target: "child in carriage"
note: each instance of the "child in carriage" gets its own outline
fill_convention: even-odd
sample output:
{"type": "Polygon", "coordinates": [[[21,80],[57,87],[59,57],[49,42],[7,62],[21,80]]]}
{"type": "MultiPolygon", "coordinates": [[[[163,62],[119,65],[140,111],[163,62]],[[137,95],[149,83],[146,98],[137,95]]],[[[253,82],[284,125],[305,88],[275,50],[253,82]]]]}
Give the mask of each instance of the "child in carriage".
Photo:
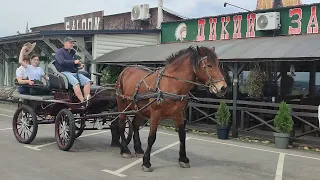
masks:
{"type": "MultiPolygon", "coordinates": [[[[31,44],[32,43],[26,43],[22,48],[20,52],[19,59],[19,64],[21,64],[21,65],[17,70],[17,80],[19,84],[27,84],[32,85],[36,83],[37,84],[42,84],[41,79],[42,77],[46,79],[46,80],[50,79],[48,77],[40,67],[38,67],[39,61],[39,57],[36,55],[32,55],[30,59],[30,61],[28,61],[28,54],[32,51],[35,46],[35,43],[31,44]]],[[[19,87],[19,92],[23,94],[28,94],[29,90],[29,88],[25,87],[19,87]]]]}

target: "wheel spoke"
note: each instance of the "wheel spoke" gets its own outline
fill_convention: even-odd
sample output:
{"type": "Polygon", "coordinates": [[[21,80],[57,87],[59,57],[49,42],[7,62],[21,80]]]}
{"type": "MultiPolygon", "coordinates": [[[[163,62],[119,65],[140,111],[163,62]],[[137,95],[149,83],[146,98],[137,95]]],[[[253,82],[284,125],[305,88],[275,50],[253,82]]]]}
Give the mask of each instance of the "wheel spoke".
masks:
{"type": "MultiPolygon", "coordinates": [[[[26,132],[28,138],[29,140],[30,136],[28,132],[26,132]]],[[[33,133],[29,130],[29,131],[31,134],[33,133]]]]}
{"type": "Polygon", "coordinates": [[[20,130],[19,136],[21,137],[24,127],[22,127],[21,132],[20,130]]]}

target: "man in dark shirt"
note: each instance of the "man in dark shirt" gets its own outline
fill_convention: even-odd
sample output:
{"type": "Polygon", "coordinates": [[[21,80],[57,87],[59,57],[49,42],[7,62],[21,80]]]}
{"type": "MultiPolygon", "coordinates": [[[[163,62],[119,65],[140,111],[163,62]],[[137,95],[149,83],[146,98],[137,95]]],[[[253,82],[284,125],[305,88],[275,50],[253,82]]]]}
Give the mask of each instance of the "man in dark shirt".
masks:
{"type": "Polygon", "coordinates": [[[86,101],[88,105],[88,101],[90,97],[90,91],[91,81],[85,76],[79,73],[78,76],[77,73],[77,67],[79,64],[80,68],[83,68],[83,64],[81,64],[79,60],[76,59],[76,52],[73,48],[75,40],[74,41],[72,37],[66,37],[64,40],[64,47],[61,48],[57,50],[55,54],[55,58],[56,60],[54,64],[57,70],[63,74],[65,75],[68,80],[68,81],[73,87],[75,94],[80,101],[81,102],[82,102],[86,101]],[[83,86],[84,86],[84,97],[82,94],[79,83],[83,86]],[[77,76],[80,78],[78,82],[77,76]]]}

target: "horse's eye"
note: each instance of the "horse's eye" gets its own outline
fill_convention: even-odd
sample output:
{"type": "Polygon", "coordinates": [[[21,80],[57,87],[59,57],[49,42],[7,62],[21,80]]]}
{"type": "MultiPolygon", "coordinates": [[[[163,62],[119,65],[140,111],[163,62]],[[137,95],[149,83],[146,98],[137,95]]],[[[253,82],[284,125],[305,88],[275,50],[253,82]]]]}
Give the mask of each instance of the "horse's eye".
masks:
{"type": "Polygon", "coordinates": [[[212,68],[212,65],[206,65],[210,68],[212,68]]]}

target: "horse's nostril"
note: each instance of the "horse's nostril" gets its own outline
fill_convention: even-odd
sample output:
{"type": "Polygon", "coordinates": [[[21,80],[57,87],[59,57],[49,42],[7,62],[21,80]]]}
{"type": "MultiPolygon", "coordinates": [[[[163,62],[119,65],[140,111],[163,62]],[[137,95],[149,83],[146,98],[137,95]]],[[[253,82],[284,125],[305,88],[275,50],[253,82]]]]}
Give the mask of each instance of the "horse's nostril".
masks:
{"type": "Polygon", "coordinates": [[[221,89],[222,94],[223,93],[226,92],[227,88],[223,86],[221,89]]]}

